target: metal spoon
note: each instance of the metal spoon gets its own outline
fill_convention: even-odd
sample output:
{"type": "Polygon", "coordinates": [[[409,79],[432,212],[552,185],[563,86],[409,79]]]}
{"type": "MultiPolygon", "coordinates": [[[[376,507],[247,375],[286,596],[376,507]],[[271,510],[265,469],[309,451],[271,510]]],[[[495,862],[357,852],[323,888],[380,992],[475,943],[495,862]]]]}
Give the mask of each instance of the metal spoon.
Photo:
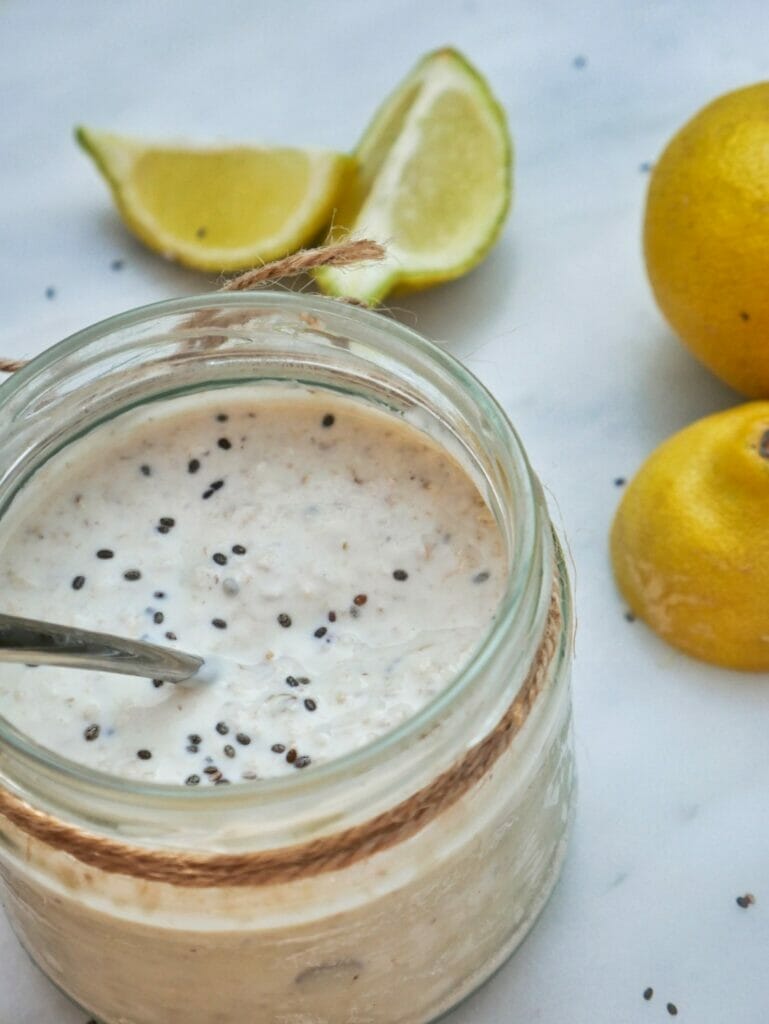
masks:
{"type": "Polygon", "coordinates": [[[169,648],[141,641],[136,641],[113,635],[30,619],[0,614],[0,662],[23,663],[29,665],[45,665],[107,672],[162,680],[173,683],[202,682],[208,674],[200,671],[208,664],[203,658],[169,648]]]}

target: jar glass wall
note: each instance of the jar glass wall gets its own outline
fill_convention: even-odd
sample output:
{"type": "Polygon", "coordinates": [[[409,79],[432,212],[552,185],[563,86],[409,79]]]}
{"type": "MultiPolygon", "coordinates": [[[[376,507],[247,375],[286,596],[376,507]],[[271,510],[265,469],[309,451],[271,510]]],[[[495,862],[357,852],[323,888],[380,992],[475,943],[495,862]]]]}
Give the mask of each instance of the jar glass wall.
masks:
{"type": "Polygon", "coordinates": [[[289,382],[341,392],[405,418],[432,436],[461,462],[494,512],[507,548],[507,588],[496,619],[466,668],[421,712],[374,743],[296,776],[201,791],[123,780],[67,762],[0,719],[0,864],[5,905],[21,942],[55,983],[105,1024],[234,1024],[245,1019],[420,1024],[447,1010],[488,976],[520,942],[556,883],[574,799],[568,680],[572,619],[567,577],[538,483],[513,430],[494,400],[459,363],[409,330],[379,315],[322,299],[287,294],[233,295],[186,299],[137,310],[85,330],[39,357],[0,389],[0,558],[3,520],[23,484],[72,442],[130,409],[208,390],[289,382]]]}

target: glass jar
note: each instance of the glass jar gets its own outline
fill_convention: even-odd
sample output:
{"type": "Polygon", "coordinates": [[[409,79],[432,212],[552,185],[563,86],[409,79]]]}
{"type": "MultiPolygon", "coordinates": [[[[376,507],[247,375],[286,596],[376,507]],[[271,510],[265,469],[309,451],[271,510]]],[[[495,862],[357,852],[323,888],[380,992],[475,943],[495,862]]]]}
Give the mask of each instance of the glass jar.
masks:
{"type": "Polygon", "coordinates": [[[55,984],[104,1024],[282,1024],[286,1022],[420,1024],[444,1013],[489,976],[523,939],[555,885],[564,854],[574,795],[569,692],[572,616],[566,571],[540,489],[512,427],[495,401],[457,361],[403,326],[371,312],[322,298],[268,293],[204,296],[152,305],[92,326],[44,353],[0,388],[0,518],[26,479],[75,439],[129,408],[198,391],[271,381],[296,381],[349,394],[409,419],[451,451],[472,475],[499,522],[508,558],[507,588],[496,619],[463,672],[415,717],[367,747],[294,776],[206,790],[133,782],[84,768],[40,747],[0,718],[0,867],[4,904],[21,943],[55,984]]]}

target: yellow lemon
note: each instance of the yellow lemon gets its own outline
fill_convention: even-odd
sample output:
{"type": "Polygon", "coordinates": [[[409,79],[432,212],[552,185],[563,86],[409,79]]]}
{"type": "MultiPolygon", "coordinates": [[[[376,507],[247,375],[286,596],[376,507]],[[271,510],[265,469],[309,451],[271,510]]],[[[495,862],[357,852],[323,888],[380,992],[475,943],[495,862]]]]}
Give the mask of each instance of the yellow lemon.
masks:
{"type": "Polygon", "coordinates": [[[612,561],[618,584],[631,609],[667,641],[691,655],[711,663],[746,670],[769,670],[769,401],[749,403],[695,422],[656,448],[630,484],[615,517],[611,537],[612,561]]]}
{"type": "Polygon", "coordinates": [[[242,146],[208,148],[177,145],[162,145],[81,127],[76,132],[77,140],[93,159],[109,185],[126,226],[149,247],[190,267],[213,272],[241,270],[287,255],[312,242],[330,221],[338,198],[355,162],[343,154],[317,149],[262,148],[242,146]]]}
{"type": "Polygon", "coordinates": [[[676,333],[701,361],[731,386],[751,397],[769,397],[769,81],[726,94],[702,109],[673,137],[655,167],[650,182],[645,212],[644,245],[647,269],[657,302],[676,333]]]}

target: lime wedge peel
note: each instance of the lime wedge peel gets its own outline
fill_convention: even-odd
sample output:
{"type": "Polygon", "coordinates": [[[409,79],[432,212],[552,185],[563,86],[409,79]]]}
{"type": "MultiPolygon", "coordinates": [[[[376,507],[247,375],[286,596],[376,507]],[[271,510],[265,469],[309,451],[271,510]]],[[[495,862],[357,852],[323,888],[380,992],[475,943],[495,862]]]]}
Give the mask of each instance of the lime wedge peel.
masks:
{"type": "Polygon", "coordinates": [[[319,286],[327,294],[350,297],[374,305],[392,291],[410,291],[458,277],[479,263],[496,241],[508,212],[512,193],[512,146],[505,115],[482,76],[455,49],[442,49],[425,57],[378,111],[355,154],[359,165],[354,182],[340,200],[330,237],[336,241],[349,235],[369,237],[388,246],[388,257],[380,263],[344,269],[322,268],[314,273],[319,286]]]}
{"type": "Polygon", "coordinates": [[[91,157],[110,187],[124,223],[145,244],[165,256],[197,269],[217,272],[242,270],[286,255],[312,243],[333,219],[337,199],[352,171],[354,160],[349,156],[322,149],[261,148],[250,146],[202,147],[162,145],[79,126],[75,138],[91,157]]]}

